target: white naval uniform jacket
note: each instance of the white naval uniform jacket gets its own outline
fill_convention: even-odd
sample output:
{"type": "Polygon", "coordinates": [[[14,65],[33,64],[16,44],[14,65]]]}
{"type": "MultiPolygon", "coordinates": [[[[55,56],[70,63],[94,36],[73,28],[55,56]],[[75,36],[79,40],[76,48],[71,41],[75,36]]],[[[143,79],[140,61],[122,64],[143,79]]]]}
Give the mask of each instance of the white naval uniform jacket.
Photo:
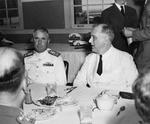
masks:
{"type": "Polygon", "coordinates": [[[65,69],[62,57],[60,56],[58,56],[58,57],[48,52],[51,49],[47,49],[47,50],[41,53],[39,53],[35,52],[32,56],[29,56],[25,58],[25,67],[27,71],[29,79],[34,83],[51,83],[49,84],[55,83],[59,85],[65,85],[66,83],[66,76],[65,69]]]}
{"type": "Polygon", "coordinates": [[[89,54],[86,58],[85,61],[77,75],[74,81],[74,84],[77,85],[87,84],[88,83],[89,85],[107,89],[121,90],[126,91],[131,91],[131,87],[133,83],[137,77],[138,76],[138,72],[134,62],[132,56],[125,52],[119,50],[111,46],[111,48],[104,54],[102,56],[103,65],[102,70],[102,74],[100,75],[97,74],[97,70],[99,62],[99,55],[94,53],[89,54]]]}

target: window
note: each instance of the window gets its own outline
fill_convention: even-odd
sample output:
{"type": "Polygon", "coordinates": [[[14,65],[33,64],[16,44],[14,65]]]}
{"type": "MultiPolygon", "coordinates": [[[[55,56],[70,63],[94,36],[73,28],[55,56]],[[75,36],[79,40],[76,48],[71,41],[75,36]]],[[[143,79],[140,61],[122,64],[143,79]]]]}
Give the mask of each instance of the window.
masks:
{"type": "Polygon", "coordinates": [[[92,24],[96,21],[100,21],[100,17],[102,10],[106,9],[107,8],[113,4],[114,0],[73,0],[72,7],[73,16],[72,17],[72,21],[73,27],[91,27],[92,24]]]}
{"type": "Polygon", "coordinates": [[[21,23],[22,25],[21,20],[22,22],[21,15],[21,9],[22,11],[21,4],[21,0],[0,0],[0,28],[17,28],[21,27],[21,23]]]}

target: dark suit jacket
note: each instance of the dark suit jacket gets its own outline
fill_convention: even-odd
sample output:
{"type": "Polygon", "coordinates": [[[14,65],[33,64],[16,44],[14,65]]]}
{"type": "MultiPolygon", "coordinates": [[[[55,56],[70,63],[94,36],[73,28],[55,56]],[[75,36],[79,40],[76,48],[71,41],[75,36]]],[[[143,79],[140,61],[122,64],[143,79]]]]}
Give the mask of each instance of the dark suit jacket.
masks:
{"type": "Polygon", "coordinates": [[[138,48],[137,54],[135,58],[135,59],[139,72],[142,72],[144,68],[150,68],[150,0],[148,0],[146,5],[145,6],[142,16],[140,24],[141,24],[140,27],[140,29],[135,30],[133,33],[133,41],[136,41],[140,43],[139,46],[139,50],[138,48]]]}
{"type": "Polygon", "coordinates": [[[115,47],[121,50],[129,52],[129,48],[128,46],[126,37],[122,34],[122,29],[124,29],[124,27],[131,27],[136,28],[138,23],[137,15],[136,10],[128,6],[125,6],[125,16],[122,15],[122,14],[115,4],[112,5],[112,6],[104,10],[101,15],[102,21],[102,23],[106,23],[107,24],[112,25],[113,28],[115,33],[115,37],[112,43],[114,47],[115,47]]]}

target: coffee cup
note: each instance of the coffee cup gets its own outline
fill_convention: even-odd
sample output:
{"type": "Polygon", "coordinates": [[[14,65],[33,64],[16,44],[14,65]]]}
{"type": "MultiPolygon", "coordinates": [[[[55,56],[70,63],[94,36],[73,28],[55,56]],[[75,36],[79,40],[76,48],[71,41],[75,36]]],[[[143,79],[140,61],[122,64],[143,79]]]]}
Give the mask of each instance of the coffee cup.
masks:
{"type": "Polygon", "coordinates": [[[104,94],[100,97],[96,98],[97,107],[101,110],[106,110],[111,111],[113,108],[115,103],[115,99],[107,94],[104,94]]]}

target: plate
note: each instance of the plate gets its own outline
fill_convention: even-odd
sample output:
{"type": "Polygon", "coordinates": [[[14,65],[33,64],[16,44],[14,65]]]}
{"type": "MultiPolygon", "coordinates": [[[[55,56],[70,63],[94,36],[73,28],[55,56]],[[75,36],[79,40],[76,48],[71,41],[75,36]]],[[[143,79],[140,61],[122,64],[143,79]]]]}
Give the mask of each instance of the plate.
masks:
{"type": "Polygon", "coordinates": [[[67,95],[66,97],[58,98],[56,101],[55,105],[57,106],[61,105],[59,106],[71,106],[69,105],[73,106],[71,105],[76,106],[78,105],[78,102],[70,97],[71,96],[68,97],[67,95]]]}
{"type": "Polygon", "coordinates": [[[52,96],[47,96],[45,97],[37,100],[33,100],[33,104],[38,105],[36,106],[46,107],[50,107],[54,106],[55,102],[58,97],[57,96],[51,97],[52,96]]]}
{"type": "Polygon", "coordinates": [[[33,110],[27,114],[28,119],[29,118],[33,118],[37,121],[46,120],[55,115],[57,112],[56,108],[52,107],[48,108],[31,109],[33,110]]]}

